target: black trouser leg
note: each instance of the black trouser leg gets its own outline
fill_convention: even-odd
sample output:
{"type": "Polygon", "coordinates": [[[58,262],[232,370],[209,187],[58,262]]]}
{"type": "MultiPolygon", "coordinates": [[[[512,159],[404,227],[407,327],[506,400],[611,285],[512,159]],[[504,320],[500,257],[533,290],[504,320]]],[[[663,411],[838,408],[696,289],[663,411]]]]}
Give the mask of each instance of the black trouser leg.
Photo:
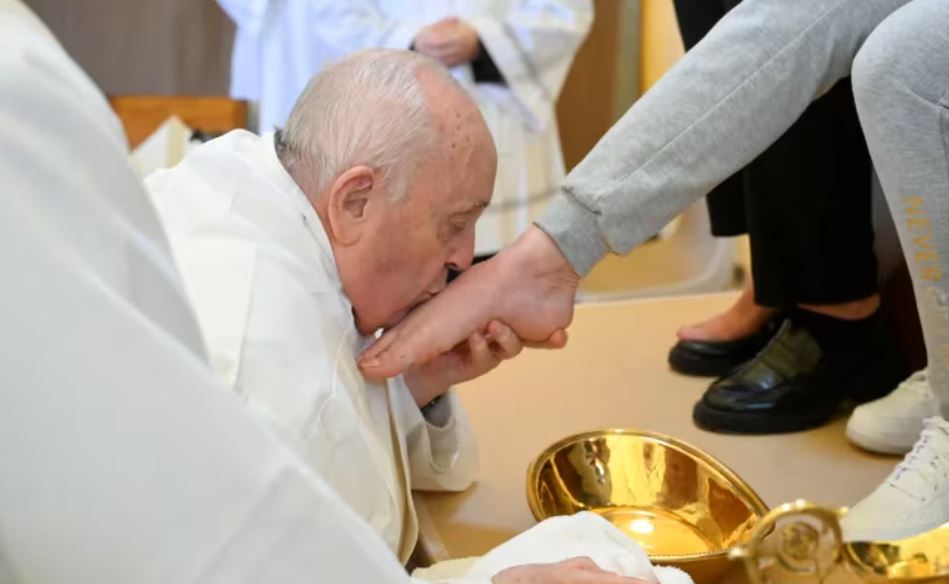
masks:
{"type": "MultiPolygon", "coordinates": [[[[713,234],[721,237],[749,233],[757,304],[779,308],[803,304],[837,304],[864,298],[876,292],[876,260],[873,252],[871,166],[848,83],[844,80],[818,101],[771,147],[745,169],[718,186],[707,196],[713,234]]],[[[685,47],[693,47],[737,1],[733,0],[674,0],[685,47]]]]}
{"type": "Polygon", "coordinates": [[[842,81],[808,109],[799,121],[778,141],[745,169],[747,221],[750,237],[756,300],[762,306],[783,307],[799,304],[837,304],[862,299],[876,292],[876,259],[873,248],[872,199],[871,195],[872,167],[857,117],[849,81],[842,81]]]}

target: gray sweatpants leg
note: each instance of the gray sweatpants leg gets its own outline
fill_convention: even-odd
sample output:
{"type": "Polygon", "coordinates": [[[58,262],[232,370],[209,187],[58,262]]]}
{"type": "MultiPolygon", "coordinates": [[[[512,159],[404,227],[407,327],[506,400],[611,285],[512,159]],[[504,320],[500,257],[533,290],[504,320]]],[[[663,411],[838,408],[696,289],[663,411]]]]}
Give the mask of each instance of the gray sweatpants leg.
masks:
{"type": "Polygon", "coordinates": [[[815,98],[841,78],[850,74],[853,58],[877,25],[911,0],[744,0],[627,112],[567,178],[562,192],[537,224],[552,237],[577,272],[584,275],[607,252],[625,253],[660,229],[669,220],[757,156],[784,133],[815,98]]]}
{"type": "Polygon", "coordinates": [[[930,380],[942,403],[945,412],[949,413],[949,0],[914,0],[887,18],[867,40],[855,60],[853,70],[853,85],[859,114],[872,156],[888,200],[913,277],[916,296],[928,351],[930,380]]]}

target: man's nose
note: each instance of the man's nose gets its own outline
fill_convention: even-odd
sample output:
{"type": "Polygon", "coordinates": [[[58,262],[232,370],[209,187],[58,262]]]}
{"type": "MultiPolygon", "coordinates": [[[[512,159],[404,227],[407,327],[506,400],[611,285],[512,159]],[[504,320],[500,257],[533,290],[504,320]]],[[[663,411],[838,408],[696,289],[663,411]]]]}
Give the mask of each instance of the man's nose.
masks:
{"type": "Polygon", "coordinates": [[[474,258],[475,240],[474,230],[472,228],[457,245],[453,246],[446,263],[448,269],[460,272],[466,270],[471,267],[474,258]]]}

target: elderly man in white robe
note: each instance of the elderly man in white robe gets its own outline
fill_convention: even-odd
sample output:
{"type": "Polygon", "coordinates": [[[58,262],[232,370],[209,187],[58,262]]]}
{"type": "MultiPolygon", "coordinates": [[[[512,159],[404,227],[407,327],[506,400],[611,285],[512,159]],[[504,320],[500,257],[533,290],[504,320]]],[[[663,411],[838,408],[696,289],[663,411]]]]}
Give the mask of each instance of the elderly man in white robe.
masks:
{"type": "Polygon", "coordinates": [[[244,131],[232,132],[199,148],[175,168],[155,173],[146,183],[162,219],[217,372],[258,413],[273,424],[405,562],[415,547],[418,532],[410,489],[463,491],[476,478],[477,454],[470,426],[449,387],[484,373],[521,350],[521,342],[506,326],[496,322],[441,358],[380,386],[365,382],[355,361],[374,331],[397,323],[409,310],[444,290],[449,270],[465,270],[472,262],[475,222],[490,202],[496,159],[491,137],[473,101],[446,71],[433,60],[412,52],[376,49],[349,57],[316,77],[295,106],[285,130],[260,137],[244,131]]]}
{"type": "MultiPolygon", "coordinates": [[[[19,0],[0,0],[0,127],[0,173],[5,189],[0,201],[0,258],[5,270],[0,339],[5,386],[0,396],[0,582],[37,584],[256,583],[371,582],[377,584],[421,584],[407,575],[388,548],[291,449],[211,377],[198,329],[176,273],[159,222],[128,162],[122,130],[103,95],[70,59],[49,32],[19,0]]],[[[548,521],[492,552],[462,577],[437,580],[446,584],[643,584],[665,578],[651,569],[642,550],[602,519],[588,514],[548,521]],[[643,578],[627,578],[599,569],[596,565],[643,578]]]]}
{"type": "Polygon", "coordinates": [[[476,255],[488,256],[512,241],[544,211],[565,176],[555,106],[576,53],[588,33],[593,20],[593,0],[247,0],[217,0],[237,25],[232,64],[231,95],[260,104],[259,129],[264,132],[283,125],[296,99],[312,76],[334,61],[356,51],[372,47],[404,49],[410,48],[428,55],[445,65],[475,99],[492,133],[500,153],[493,202],[477,225],[476,255]]]}

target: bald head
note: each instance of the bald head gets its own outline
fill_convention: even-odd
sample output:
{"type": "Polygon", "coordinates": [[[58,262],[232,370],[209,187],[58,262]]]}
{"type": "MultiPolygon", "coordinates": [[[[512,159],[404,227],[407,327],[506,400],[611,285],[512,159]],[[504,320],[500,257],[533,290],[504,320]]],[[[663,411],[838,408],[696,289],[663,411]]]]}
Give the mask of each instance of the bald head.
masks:
{"type": "Polygon", "coordinates": [[[281,158],[309,196],[320,194],[344,169],[361,164],[376,169],[395,198],[401,198],[419,167],[436,159],[443,163],[462,161],[476,148],[489,158],[494,156],[493,142],[475,103],[442,65],[426,56],[408,51],[374,49],[356,53],[327,68],[313,79],[298,99],[280,136],[281,158]]]}
{"type": "Polygon", "coordinates": [[[449,269],[466,269],[473,259],[475,222],[491,200],[497,160],[493,141],[477,106],[442,65],[422,55],[406,51],[372,50],[358,53],[326,69],[311,82],[294,107],[278,145],[281,160],[316,209],[329,240],[344,291],[352,305],[358,327],[364,334],[395,323],[413,307],[444,290],[449,269]]]}

